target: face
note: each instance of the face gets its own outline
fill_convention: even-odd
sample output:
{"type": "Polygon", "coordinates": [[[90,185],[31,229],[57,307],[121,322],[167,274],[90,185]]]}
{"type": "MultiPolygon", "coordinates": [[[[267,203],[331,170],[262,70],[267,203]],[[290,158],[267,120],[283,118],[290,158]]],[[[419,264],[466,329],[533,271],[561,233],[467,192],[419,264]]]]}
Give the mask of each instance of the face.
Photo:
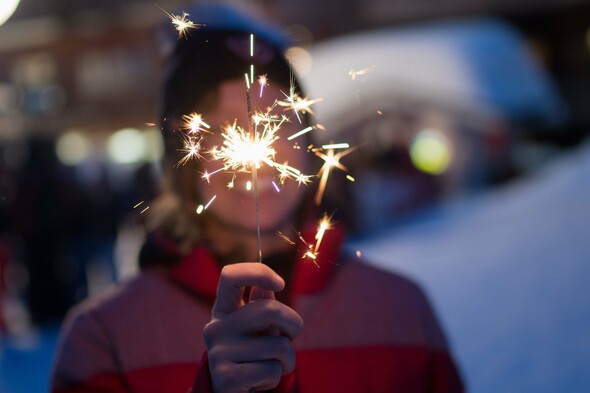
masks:
{"type": "MultiPolygon", "coordinates": [[[[256,209],[254,191],[246,188],[247,182],[253,180],[251,172],[243,172],[239,171],[219,172],[211,176],[208,182],[198,178],[197,193],[201,204],[205,205],[215,195],[215,199],[206,210],[206,214],[227,227],[256,232],[256,209]],[[229,190],[228,185],[233,179],[233,188],[229,190]]],[[[287,179],[281,183],[278,171],[263,162],[257,172],[260,229],[264,232],[277,231],[290,221],[306,190],[306,185],[299,185],[295,180],[287,179]],[[273,181],[279,188],[281,192],[276,191],[273,181]]],[[[203,120],[211,126],[212,134],[206,134],[205,151],[222,146],[224,140],[220,133],[224,125],[231,124],[236,120],[238,125],[248,131],[248,115],[244,80],[233,80],[224,83],[219,87],[217,104],[214,109],[203,114],[203,120]]],[[[278,138],[272,145],[275,151],[274,160],[280,164],[286,163],[308,175],[307,157],[305,142],[300,149],[294,148],[296,141],[288,141],[287,137],[304,128],[292,113],[285,112],[282,107],[275,107],[273,114],[285,114],[291,118],[291,122],[284,122],[277,134],[278,138]]],[[[289,89],[270,85],[265,88],[261,99],[257,89],[252,88],[251,93],[252,110],[265,112],[268,107],[272,106],[276,99],[285,100],[282,92],[289,89]]],[[[223,167],[223,162],[216,160],[210,160],[211,156],[207,154],[201,164],[201,172],[213,173],[223,167]]]]}

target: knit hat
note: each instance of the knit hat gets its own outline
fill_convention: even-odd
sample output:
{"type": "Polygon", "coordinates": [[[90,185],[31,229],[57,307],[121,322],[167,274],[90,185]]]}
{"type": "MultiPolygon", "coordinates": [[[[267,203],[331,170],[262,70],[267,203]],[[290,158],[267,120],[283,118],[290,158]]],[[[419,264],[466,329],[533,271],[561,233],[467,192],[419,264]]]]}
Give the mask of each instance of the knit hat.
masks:
{"type": "MultiPolygon", "coordinates": [[[[254,64],[255,76],[267,74],[272,83],[288,86],[294,76],[284,54],[289,42],[280,31],[230,7],[222,5],[201,5],[192,7],[186,10],[193,22],[204,26],[187,31],[186,37],[177,37],[174,48],[167,61],[163,88],[162,117],[166,155],[169,156],[180,147],[181,139],[177,133],[182,127],[181,116],[200,111],[196,106],[208,93],[212,91],[224,81],[241,78],[243,81],[245,73],[250,74],[250,66],[254,64]],[[250,52],[250,35],[254,34],[254,46],[253,57],[250,52]]],[[[169,23],[169,28],[173,31],[173,26],[169,23]]]]}

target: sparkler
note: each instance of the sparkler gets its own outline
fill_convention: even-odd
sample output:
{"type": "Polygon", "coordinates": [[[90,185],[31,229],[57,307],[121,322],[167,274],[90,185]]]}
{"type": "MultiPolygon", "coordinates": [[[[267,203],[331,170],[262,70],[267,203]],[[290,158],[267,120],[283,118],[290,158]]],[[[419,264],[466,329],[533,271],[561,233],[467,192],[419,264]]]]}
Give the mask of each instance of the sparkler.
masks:
{"type": "MultiPolygon", "coordinates": [[[[277,153],[274,146],[279,139],[279,131],[284,123],[289,121],[288,116],[272,113],[277,106],[287,111],[293,111],[299,122],[302,122],[300,114],[313,114],[312,105],[322,100],[302,97],[297,94],[293,76],[290,81],[289,94],[283,93],[285,100],[276,100],[274,104],[264,112],[259,111],[253,112],[250,97],[250,92],[254,79],[254,67],[252,63],[249,70],[244,75],[246,86],[246,99],[248,114],[248,124],[246,129],[234,121],[223,126],[220,133],[222,140],[221,145],[213,147],[208,153],[211,161],[219,161],[222,167],[210,173],[206,171],[201,176],[203,180],[209,182],[211,176],[221,171],[233,173],[232,179],[227,185],[228,190],[234,188],[236,173],[250,173],[252,177],[248,184],[248,189],[252,189],[256,203],[256,223],[258,234],[258,249],[260,262],[262,257],[258,208],[258,184],[257,171],[266,165],[276,172],[281,184],[287,179],[295,181],[299,184],[308,184],[314,176],[304,174],[298,169],[285,163],[279,163],[275,157],[277,153]]],[[[182,116],[182,137],[183,147],[178,150],[185,154],[178,162],[177,166],[185,165],[191,159],[199,160],[204,158],[202,146],[206,133],[213,133],[201,114],[192,113],[182,116]]],[[[325,145],[320,149],[310,150],[325,161],[320,170],[316,175],[320,180],[316,201],[318,205],[322,198],[330,172],[335,168],[347,171],[339,160],[354,150],[346,143],[325,145]],[[336,154],[335,149],[344,149],[336,154]]],[[[317,267],[316,259],[325,232],[331,228],[331,217],[324,215],[318,224],[317,232],[314,244],[307,244],[307,249],[302,258],[311,259],[317,267]]],[[[189,14],[173,15],[163,10],[171,20],[179,34],[179,38],[185,37],[188,30],[202,26],[194,23],[188,19],[189,14]]],[[[314,126],[306,127],[286,139],[291,141],[315,129],[326,130],[320,123],[314,126]]],[[[267,74],[259,76],[257,81],[260,87],[260,98],[268,84],[267,74]]],[[[212,204],[216,195],[205,206],[199,205],[195,213],[200,214],[212,204]]],[[[250,56],[254,56],[254,36],[250,35],[250,56]]],[[[277,192],[282,191],[273,179],[272,184],[277,192]]],[[[362,69],[351,76],[363,75],[362,69]]],[[[296,143],[294,148],[301,148],[296,143]]]]}

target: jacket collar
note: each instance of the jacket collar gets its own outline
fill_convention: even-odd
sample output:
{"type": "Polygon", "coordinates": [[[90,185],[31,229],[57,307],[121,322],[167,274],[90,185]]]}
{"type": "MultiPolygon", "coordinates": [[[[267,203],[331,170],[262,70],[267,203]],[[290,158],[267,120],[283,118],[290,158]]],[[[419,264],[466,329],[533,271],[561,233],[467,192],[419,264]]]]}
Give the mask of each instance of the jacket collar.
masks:
{"type": "MultiPolygon", "coordinates": [[[[291,296],[318,293],[327,285],[335,271],[345,236],[345,231],[340,225],[334,225],[332,229],[326,231],[317,254],[316,264],[304,256],[307,252],[309,245],[314,246],[317,226],[314,222],[304,226],[301,236],[304,240],[297,243],[297,255],[302,256],[295,260],[294,272],[291,284],[291,296]]],[[[200,244],[189,254],[183,257],[180,262],[171,269],[170,278],[175,282],[209,300],[213,301],[216,296],[217,286],[220,276],[221,269],[212,252],[200,244]]]]}

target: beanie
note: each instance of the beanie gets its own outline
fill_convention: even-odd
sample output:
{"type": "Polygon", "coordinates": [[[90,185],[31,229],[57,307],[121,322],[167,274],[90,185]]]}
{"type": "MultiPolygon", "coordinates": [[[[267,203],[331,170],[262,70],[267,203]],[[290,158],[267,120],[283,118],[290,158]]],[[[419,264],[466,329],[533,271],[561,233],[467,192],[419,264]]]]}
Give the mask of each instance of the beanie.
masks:
{"type": "MultiPolygon", "coordinates": [[[[164,135],[166,157],[181,147],[181,139],[175,133],[182,128],[182,116],[199,111],[198,104],[207,94],[213,91],[223,82],[240,78],[244,81],[244,74],[250,74],[250,65],[254,66],[255,76],[267,74],[272,83],[287,87],[295,77],[284,54],[289,43],[287,39],[280,31],[230,7],[223,5],[201,5],[192,7],[187,10],[193,22],[202,26],[187,31],[186,37],[177,37],[174,48],[167,60],[163,87],[162,104],[162,127],[164,135]],[[251,57],[251,34],[254,35],[254,51],[251,57]]],[[[174,29],[170,23],[169,28],[174,29]]],[[[298,86],[295,80],[296,90],[298,86]]]]}

